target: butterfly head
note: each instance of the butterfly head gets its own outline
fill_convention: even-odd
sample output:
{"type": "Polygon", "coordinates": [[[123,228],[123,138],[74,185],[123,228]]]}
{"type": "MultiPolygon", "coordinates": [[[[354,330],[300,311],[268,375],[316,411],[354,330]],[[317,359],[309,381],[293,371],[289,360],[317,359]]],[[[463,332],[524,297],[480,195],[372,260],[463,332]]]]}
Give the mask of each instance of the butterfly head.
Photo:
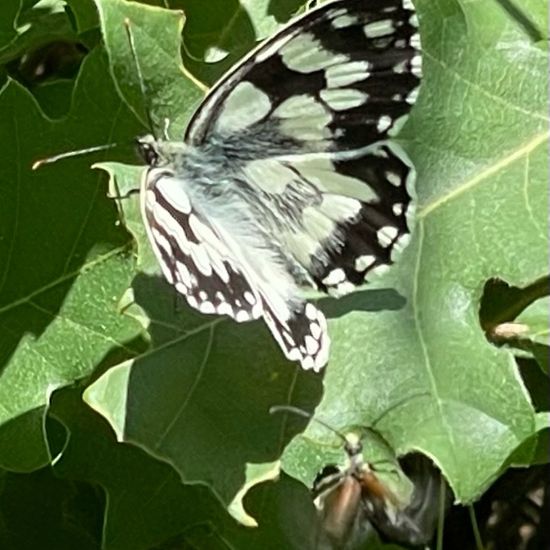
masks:
{"type": "Polygon", "coordinates": [[[152,167],[158,166],[161,156],[159,152],[159,143],[153,135],[148,134],[144,136],[137,138],[136,142],[138,151],[140,155],[146,163],[152,167]]]}

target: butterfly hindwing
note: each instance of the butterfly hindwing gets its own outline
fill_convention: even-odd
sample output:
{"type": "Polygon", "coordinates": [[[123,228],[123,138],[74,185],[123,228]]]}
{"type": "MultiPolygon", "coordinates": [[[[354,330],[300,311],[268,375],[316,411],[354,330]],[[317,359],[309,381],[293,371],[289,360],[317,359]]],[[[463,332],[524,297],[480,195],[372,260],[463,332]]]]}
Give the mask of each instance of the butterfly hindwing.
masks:
{"type": "Polygon", "coordinates": [[[305,369],[321,370],[328,358],[328,338],[324,316],[312,305],[296,299],[289,304],[276,293],[276,287],[260,283],[262,277],[255,273],[253,264],[240,257],[235,251],[233,239],[223,237],[223,230],[209,223],[199,211],[194,208],[182,182],[151,169],[147,174],[146,191],[142,196],[142,210],[150,240],[165,277],[186,299],[189,305],[203,313],[214,313],[228,315],[240,323],[263,316],[268,326],[287,358],[300,362],[305,369]]]}
{"type": "Polygon", "coordinates": [[[148,174],[147,190],[142,197],[142,211],[153,248],[166,277],[186,299],[190,305],[203,313],[215,313],[228,315],[240,322],[258,318],[262,315],[262,307],[257,293],[253,290],[238,264],[232,258],[230,252],[198,212],[194,210],[189,197],[175,178],[158,176],[151,170],[148,174]]]}

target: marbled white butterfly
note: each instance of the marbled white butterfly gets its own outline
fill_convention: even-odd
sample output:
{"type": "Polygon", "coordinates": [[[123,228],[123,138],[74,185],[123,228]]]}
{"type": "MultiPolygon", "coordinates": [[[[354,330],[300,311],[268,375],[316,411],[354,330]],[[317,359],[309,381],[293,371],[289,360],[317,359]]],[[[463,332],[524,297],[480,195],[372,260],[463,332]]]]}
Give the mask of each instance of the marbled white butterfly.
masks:
{"type": "Polygon", "coordinates": [[[183,142],[160,140],[148,135],[137,140],[141,154],[149,166],[141,186],[141,209],[148,236],[166,279],[200,312],[227,315],[240,322],[263,317],[286,357],[307,369],[319,370],[328,362],[329,342],[325,317],[315,306],[300,297],[298,286],[308,285],[339,296],[363,282],[371,274],[385,270],[408,240],[410,229],[411,197],[414,170],[403,150],[386,139],[398,131],[416,98],[421,74],[420,42],[415,11],[410,0],[339,0],[323,4],[290,23],[252,52],[214,86],[189,123],[183,142]]]}

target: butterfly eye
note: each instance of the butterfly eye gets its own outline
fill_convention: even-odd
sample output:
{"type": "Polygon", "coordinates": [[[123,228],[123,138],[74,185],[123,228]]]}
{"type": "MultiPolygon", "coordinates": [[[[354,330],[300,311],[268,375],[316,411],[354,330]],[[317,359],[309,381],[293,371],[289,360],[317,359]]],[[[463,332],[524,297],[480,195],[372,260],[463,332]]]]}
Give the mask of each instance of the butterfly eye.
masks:
{"type": "Polygon", "coordinates": [[[142,140],[138,139],[137,144],[138,152],[145,162],[151,166],[157,166],[159,160],[159,156],[156,149],[153,144],[147,141],[142,140]]]}

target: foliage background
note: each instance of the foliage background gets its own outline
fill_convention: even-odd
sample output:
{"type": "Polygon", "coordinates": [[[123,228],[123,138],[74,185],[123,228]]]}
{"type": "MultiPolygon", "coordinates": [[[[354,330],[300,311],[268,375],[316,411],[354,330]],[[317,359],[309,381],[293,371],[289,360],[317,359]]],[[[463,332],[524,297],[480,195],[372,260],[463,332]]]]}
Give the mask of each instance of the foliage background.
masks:
{"type": "MultiPolygon", "coordinates": [[[[147,132],[146,108],[158,126],[168,116],[173,137],[179,136],[206,88],[242,55],[305,6],[300,0],[174,1],[168,6],[181,12],[121,0],[9,1],[0,5],[0,134],[3,146],[0,167],[0,547],[5,548],[311,548],[318,528],[308,488],[321,465],[343,459],[340,443],[321,427],[291,416],[269,416],[268,408],[278,403],[299,406],[344,431],[354,427],[375,426],[392,450],[367,437],[366,454],[374,463],[416,450],[432,458],[450,483],[457,502],[474,502],[507,467],[548,461],[548,206],[547,8],[536,0],[515,4],[506,0],[417,0],[426,75],[418,103],[400,138],[418,169],[418,219],[413,241],[394,270],[359,292],[338,301],[322,299],[333,342],[330,365],[321,377],[285,362],[262,323],[242,325],[192,312],[177,300],[159,275],[145,239],[135,200],[113,201],[113,177],[122,191],[135,188],[141,174],[129,140],[147,132]],[[105,153],[71,159],[31,172],[32,162],[50,154],[114,141],[123,145],[105,153]],[[122,22],[129,17],[148,92],[145,106],[122,22]]],[[[407,486],[396,466],[386,481],[404,495],[407,486]]]]}

